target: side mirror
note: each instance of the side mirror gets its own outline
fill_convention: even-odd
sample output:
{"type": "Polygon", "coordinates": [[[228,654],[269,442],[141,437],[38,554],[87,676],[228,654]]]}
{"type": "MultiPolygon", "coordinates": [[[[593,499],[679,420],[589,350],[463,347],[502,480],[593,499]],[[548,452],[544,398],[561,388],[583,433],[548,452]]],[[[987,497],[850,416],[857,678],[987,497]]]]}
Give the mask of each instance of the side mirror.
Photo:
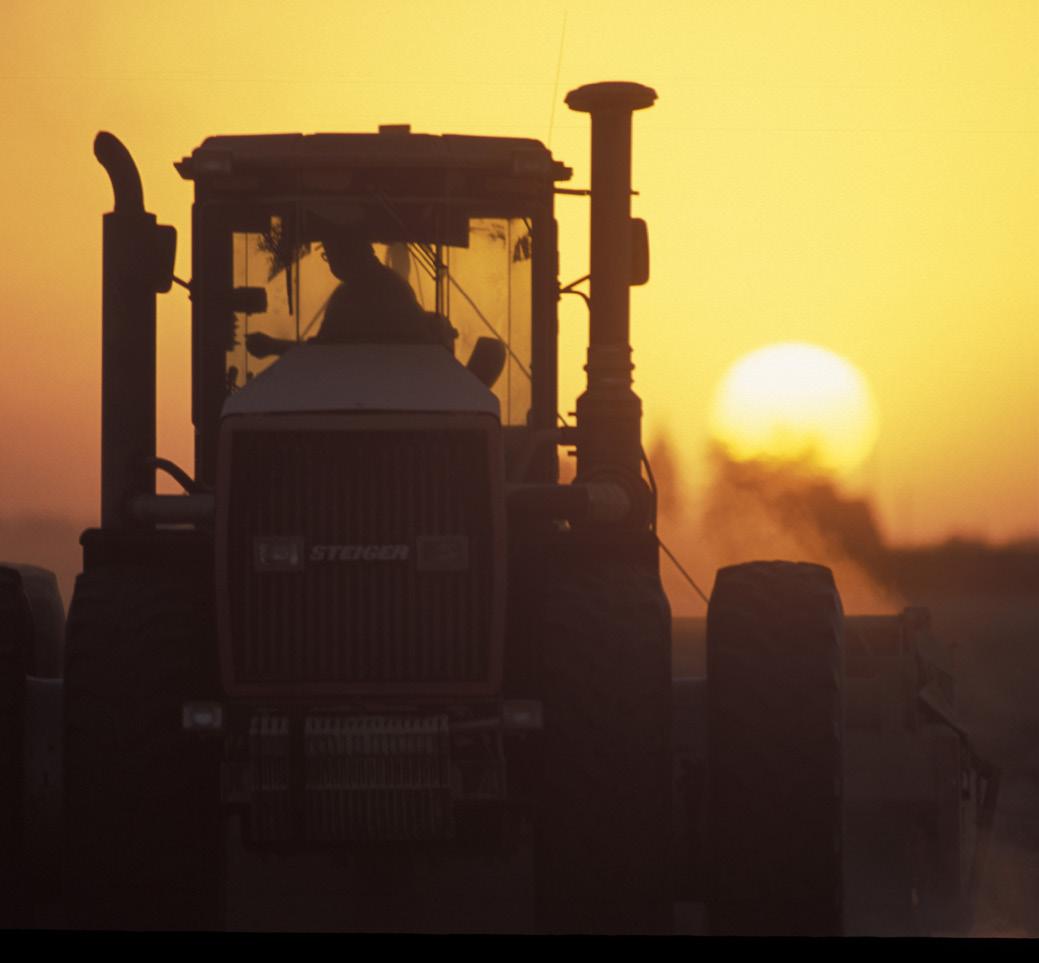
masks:
{"type": "Polygon", "coordinates": [[[650,266],[648,228],[645,220],[633,217],[630,221],[631,229],[631,268],[630,285],[635,286],[641,286],[648,282],[650,274],[650,266]]]}
{"type": "Polygon", "coordinates": [[[468,370],[478,378],[487,388],[493,388],[505,365],[507,358],[507,350],[505,344],[496,338],[486,337],[480,337],[477,341],[467,364],[468,370]]]}

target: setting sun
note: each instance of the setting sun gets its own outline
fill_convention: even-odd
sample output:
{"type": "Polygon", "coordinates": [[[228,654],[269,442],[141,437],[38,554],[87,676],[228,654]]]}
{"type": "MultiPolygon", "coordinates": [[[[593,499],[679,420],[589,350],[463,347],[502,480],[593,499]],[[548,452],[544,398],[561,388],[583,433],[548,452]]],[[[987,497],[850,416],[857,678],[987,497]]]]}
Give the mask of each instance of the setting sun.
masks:
{"type": "Polygon", "coordinates": [[[846,473],[859,466],[872,450],[877,434],[877,416],[872,394],[864,376],[851,363],[830,351],[805,343],[784,343],[767,346],[745,356],[728,370],[717,391],[711,422],[712,434],[736,460],[807,461],[829,472],[846,473]]]}

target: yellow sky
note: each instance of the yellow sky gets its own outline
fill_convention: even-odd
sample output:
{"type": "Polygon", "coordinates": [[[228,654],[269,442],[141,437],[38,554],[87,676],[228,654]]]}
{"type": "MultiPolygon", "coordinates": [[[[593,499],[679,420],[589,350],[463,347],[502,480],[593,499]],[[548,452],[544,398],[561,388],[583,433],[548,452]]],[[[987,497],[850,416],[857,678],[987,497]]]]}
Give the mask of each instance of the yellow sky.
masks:
{"type": "MultiPolygon", "coordinates": [[[[1039,533],[1039,8],[1038,0],[845,0],[678,2],[379,3],[146,2],[52,3],[7,2],[3,65],[0,69],[0,175],[7,221],[0,238],[6,376],[0,380],[0,403],[8,419],[0,461],[0,512],[62,512],[90,522],[97,514],[100,350],[100,214],[112,204],[107,180],[90,153],[94,132],[109,128],[132,149],[143,174],[147,207],[180,230],[179,274],[188,276],[191,190],[170,164],[213,133],[374,129],[380,123],[410,123],[418,131],[550,137],[553,152],[575,168],[575,186],[588,184],[588,120],[565,109],[561,98],[575,85],[605,79],[631,79],[656,87],[660,102],[635,120],[635,212],[651,224],[652,282],[632,295],[637,386],[646,406],[648,435],[667,430],[681,452],[694,504],[701,485],[710,399],[729,364],[773,341],[813,341],[851,360],[869,378],[881,412],[880,444],[854,483],[876,500],[889,535],[921,541],[955,532],[1002,538],[1039,533]]],[[[160,449],[190,466],[187,298],[177,289],[160,300],[160,449]]],[[[580,390],[587,324],[580,300],[563,299],[563,405],[580,390]]],[[[586,200],[560,198],[563,281],[586,272],[586,200]]]]}

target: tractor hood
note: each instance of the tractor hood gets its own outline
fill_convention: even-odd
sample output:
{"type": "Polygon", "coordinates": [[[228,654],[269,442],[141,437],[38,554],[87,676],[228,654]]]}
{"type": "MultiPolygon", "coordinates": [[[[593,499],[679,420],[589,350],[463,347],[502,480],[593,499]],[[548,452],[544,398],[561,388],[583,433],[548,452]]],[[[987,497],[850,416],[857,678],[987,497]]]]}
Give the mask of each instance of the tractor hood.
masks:
{"type": "Polygon", "coordinates": [[[300,344],[243,387],[229,395],[223,406],[221,416],[321,412],[432,412],[488,414],[500,419],[499,399],[440,345],[368,344],[347,345],[300,344]]]}

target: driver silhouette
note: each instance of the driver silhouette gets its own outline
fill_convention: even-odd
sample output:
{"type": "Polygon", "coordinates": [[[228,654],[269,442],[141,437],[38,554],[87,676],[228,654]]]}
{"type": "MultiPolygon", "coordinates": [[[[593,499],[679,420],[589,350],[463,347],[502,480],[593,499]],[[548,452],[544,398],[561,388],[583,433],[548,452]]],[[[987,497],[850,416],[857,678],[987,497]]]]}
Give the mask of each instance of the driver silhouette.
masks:
{"type": "MultiPolygon", "coordinates": [[[[423,310],[409,284],[396,271],[380,262],[367,238],[349,229],[338,228],[327,231],[322,240],[323,255],[333,275],[341,282],[329,298],[320,330],[312,340],[317,343],[413,343],[440,344],[453,353],[457,333],[445,317],[423,310]]],[[[257,358],[284,353],[297,342],[274,338],[260,332],[253,332],[246,337],[246,349],[257,358]]]]}

